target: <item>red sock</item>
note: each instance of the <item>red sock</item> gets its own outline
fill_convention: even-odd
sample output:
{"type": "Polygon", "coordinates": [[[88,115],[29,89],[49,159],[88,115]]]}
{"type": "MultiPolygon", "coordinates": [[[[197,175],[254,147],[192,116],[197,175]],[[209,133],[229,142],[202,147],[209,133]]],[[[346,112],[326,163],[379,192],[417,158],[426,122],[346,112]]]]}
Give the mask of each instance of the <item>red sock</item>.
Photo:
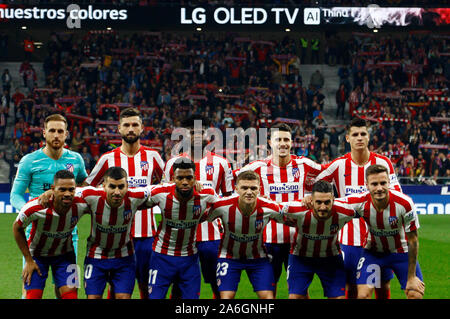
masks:
{"type": "Polygon", "coordinates": [[[115,299],[114,292],[113,294],[112,290],[110,286],[107,291],[107,299],[115,299]]]}
{"type": "Polygon", "coordinates": [[[71,290],[62,294],[61,295],[61,299],[78,299],[77,296],[77,290],[71,290]]]}
{"type": "Polygon", "coordinates": [[[147,299],[147,297],[144,293],[144,292],[140,290],[140,299],[147,299]]]}
{"type": "Polygon", "coordinates": [[[26,291],[26,299],[42,299],[43,291],[44,290],[38,289],[31,289],[26,291]]]}
{"type": "Polygon", "coordinates": [[[380,293],[378,293],[382,290],[378,289],[375,289],[375,299],[390,299],[391,295],[391,293],[389,289],[384,297],[384,293],[380,297],[380,293]]]}

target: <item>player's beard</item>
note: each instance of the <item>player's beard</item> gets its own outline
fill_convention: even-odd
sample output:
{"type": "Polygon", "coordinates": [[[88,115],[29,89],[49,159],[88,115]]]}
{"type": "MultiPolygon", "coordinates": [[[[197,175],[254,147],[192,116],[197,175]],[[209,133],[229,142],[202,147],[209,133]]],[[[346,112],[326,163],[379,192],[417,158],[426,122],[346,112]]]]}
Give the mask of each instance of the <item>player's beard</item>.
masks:
{"type": "Polygon", "coordinates": [[[124,141],[128,144],[133,144],[139,140],[140,138],[140,136],[136,135],[121,135],[121,137],[123,140],[124,141]]]}
{"type": "Polygon", "coordinates": [[[59,143],[56,145],[54,144],[55,140],[46,140],[46,145],[50,148],[56,151],[57,150],[59,150],[63,148],[65,144],[65,141],[58,140],[59,143]]]}
{"type": "Polygon", "coordinates": [[[182,190],[176,186],[176,190],[178,194],[180,194],[182,198],[186,199],[191,197],[193,193],[193,188],[192,188],[188,190],[182,190]]]}

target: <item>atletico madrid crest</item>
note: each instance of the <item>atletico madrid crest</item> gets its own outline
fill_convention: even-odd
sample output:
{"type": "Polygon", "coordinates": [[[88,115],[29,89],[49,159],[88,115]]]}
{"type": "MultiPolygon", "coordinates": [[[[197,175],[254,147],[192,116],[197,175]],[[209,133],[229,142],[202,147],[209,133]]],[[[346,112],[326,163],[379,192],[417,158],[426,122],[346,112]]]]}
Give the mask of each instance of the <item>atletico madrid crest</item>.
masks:
{"type": "Polygon", "coordinates": [[[140,165],[141,169],[145,171],[148,170],[149,170],[149,165],[148,161],[141,161],[140,165]]]}
{"type": "Polygon", "coordinates": [[[73,173],[74,171],[74,167],[72,163],[68,163],[66,164],[66,168],[69,172],[73,173]]]}
{"type": "Polygon", "coordinates": [[[396,228],[398,224],[398,217],[396,216],[390,216],[388,220],[391,227],[396,228]]]}
{"type": "Polygon", "coordinates": [[[205,170],[207,175],[212,175],[214,172],[214,166],[212,165],[206,165],[205,170]]]}
{"type": "Polygon", "coordinates": [[[200,216],[201,212],[201,205],[195,205],[194,204],[193,209],[194,218],[198,218],[200,216]]]}
{"type": "Polygon", "coordinates": [[[331,224],[330,227],[330,233],[332,234],[336,233],[339,229],[339,225],[337,224],[331,224]]]}
{"type": "Polygon", "coordinates": [[[292,173],[295,179],[298,179],[300,176],[300,171],[298,167],[294,167],[292,170],[292,173]]]}
{"type": "Polygon", "coordinates": [[[123,215],[125,221],[129,221],[130,220],[132,215],[132,211],[130,210],[124,210],[123,215]]]}
{"type": "Polygon", "coordinates": [[[255,223],[255,228],[257,232],[260,232],[262,230],[263,226],[263,220],[256,220],[255,223]]]}

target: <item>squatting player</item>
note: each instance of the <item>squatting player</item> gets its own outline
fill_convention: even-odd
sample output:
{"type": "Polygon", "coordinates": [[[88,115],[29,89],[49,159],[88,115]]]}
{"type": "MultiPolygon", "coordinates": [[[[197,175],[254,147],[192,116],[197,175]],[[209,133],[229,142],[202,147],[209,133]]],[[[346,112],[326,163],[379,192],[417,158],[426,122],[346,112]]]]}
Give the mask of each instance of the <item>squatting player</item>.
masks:
{"type": "MultiPolygon", "coordinates": [[[[37,197],[46,191],[50,189],[56,172],[62,169],[66,169],[74,174],[76,183],[81,184],[87,176],[84,161],[79,153],[64,148],[66,140],[68,136],[67,121],[64,116],[58,114],[54,114],[47,117],[44,122],[43,136],[45,140],[45,146],[31,153],[26,155],[20,160],[17,172],[12,187],[10,198],[13,207],[20,211],[26,203],[24,196],[28,188],[30,195],[30,199],[37,197]]],[[[77,251],[78,239],[77,227],[73,231],[73,240],[75,255],[77,251]]],[[[30,236],[31,225],[26,228],[26,238],[30,236]]],[[[58,290],[55,290],[56,295],[58,296],[58,290]]]]}
{"type": "MultiPolygon", "coordinates": [[[[150,187],[128,188],[127,173],[122,167],[111,167],[105,172],[102,184],[103,188],[95,188],[90,186],[77,189],[77,196],[83,198],[92,212],[91,228],[87,243],[86,257],[84,263],[84,281],[85,291],[88,299],[101,299],[107,282],[110,283],[116,299],[130,299],[135,285],[135,259],[134,248],[131,238],[131,229],[132,221],[136,211],[145,207],[150,194],[150,187]]],[[[45,204],[52,195],[52,191],[48,191],[41,196],[41,202],[45,204]]]]}
{"type": "Polygon", "coordinates": [[[306,206],[292,202],[287,204],[286,214],[283,215],[285,222],[296,227],[296,237],[290,253],[287,275],[289,294],[289,299],[307,299],[307,291],[315,273],[318,275],[324,290],[324,295],[330,299],[345,299],[345,292],[346,278],[344,264],[338,239],[338,232],[344,225],[355,217],[359,217],[351,207],[334,199],[332,184],[325,181],[318,181],[312,187],[312,209],[308,209],[306,206]]]}
{"type": "Polygon", "coordinates": [[[153,252],[150,260],[149,281],[148,287],[150,299],[161,299],[165,298],[170,285],[176,282],[180,290],[182,299],[198,299],[200,294],[201,277],[196,242],[196,235],[197,227],[206,209],[218,199],[214,189],[207,187],[198,192],[194,186],[196,165],[190,159],[182,157],[176,160],[173,166],[173,183],[156,186],[152,189],[148,204],[158,205],[161,209],[162,217],[153,245],[153,252]]]}
{"type": "MultiPolygon", "coordinates": [[[[127,172],[128,178],[128,187],[145,187],[154,184],[159,184],[163,173],[164,163],[161,157],[157,151],[140,144],[140,137],[143,131],[142,115],[137,108],[126,108],[120,112],[118,130],[122,139],[122,145],[113,150],[102,155],[86,180],[85,184],[96,187],[102,183],[105,173],[107,169],[114,166],[121,167],[127,172]]],[[[134,246],[136,258],[136,277],[140,292],[141,299],[148,299],[148,290],[147,292],[149,262],[152,250],[153,237],[156,233],[157,225],[155,218],[153,209],[145,209],[136,211],[131,229],[131,234],[134,246]]]]}
{"type": "MultiPolygon", "coordinates": [[[[207,121],[200,116],[195,115],[182,122],[182,127],[190,130],[191,146],[189,153],[183,153],[168,160],[164,170],[164,180],[170,182],[173,178],[173,164],[178,158],[183,157],[189,158],[194,161],[196,168],[195,172],[197,180],[204,186],[212,187],[217,193],[225,197],[231,195],[233,188],[233,177],[230,164],[227,159],[212,152],[207,152],[203,157],[203,151],[206,144],[204,137],[204,131],[207,126],[207,121]],[[202,125],[200,130],[194,131],[195,121],[199,121],[202,125]],[[196,146],[200,154],[196,153],[196,146]]],[[[219,294],[216,282],[216,273],[217,257],[221,236],[220,226],[218,220],[211,222],[206,221],[199,224],[196,235],[197,246],[203,278],[205,282],[210,284],[215,298],[219,298],[219,294]]],[[[177,285],[175,284],[172,289],[172,297],[178,297],[180,293],[177,285]]]]}
{"type": "Polygon", "coordinates": [[[408,299],[422,299],[424,294],[425,286],[418,261],[418,248],[419,244],[417,231],[420,225],[413,201],[406,195],[390,188],[389,170],[383,165],[374,164],[368,167],[366,171],[366,183],[368,191],[361,194],[346,197],[347,203],[363,217],[368,225],[369,235],[363,250],[362,256],[358,262],[357,277],[358,298],[370,299],[374,289],[381,281],[381,276],[384,269],[392,269],[400,282],[401,287],[405,292],[408,299]]]}
{"type": "Polygon", "coordinates": [[[78,269],[72,239],[73,230],[83,214],[90,213],[87,203],[82,199],[75,196],[76,184],[74,174],[67,170],[59,170],[54,177],[54,182],[51,188],[54,193],[54,198],[47,209],[38,203],[38,198],[33,199],[23,206],[19,213],[17,218],[13,225],[13,231],[16,242],[25,259],[25,264],[22,275],[27,299],[41,299],[50,267],[52,271],[55,284],[62,299],[77,299],[78,269]],[[24,230],[27,225],[32,225],[30,235],[27,242],[24,230]]]}
{"type": "Polygon", "coordinates": [[[246,171],[238,175],[236,182],[236,195],[220,199],[208,210],[208,220],[221,219],[224,226],[224,234],[220,245],[217,268],[217,282],[221,299],[234,299],[237,290],[242,270],[246,271],[256,293],[260,299],[274,299],[275,281],[272,268],[263,243],[263,230],[271,218],[283,222],[281,214],[283,208],[275,202],[260,197],[260,178],[258,174],[252,171],[246,171]]]}

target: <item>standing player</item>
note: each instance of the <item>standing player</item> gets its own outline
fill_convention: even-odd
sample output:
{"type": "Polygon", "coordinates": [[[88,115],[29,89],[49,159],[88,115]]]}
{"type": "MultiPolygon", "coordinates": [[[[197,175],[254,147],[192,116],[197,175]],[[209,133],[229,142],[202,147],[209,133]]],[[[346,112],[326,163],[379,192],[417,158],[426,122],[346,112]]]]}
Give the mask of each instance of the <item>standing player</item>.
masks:
{"type": "MultiPolygon", "coordinates": [[[[128,187],[145,187],[149,185],[160,183],[163,171],[164,164],[162,159],[158,152],[140,144],[140,136],[143,131],[142,117],[139,111],[135,108],[126,108],[120,113],[118,130],[121,135],[122,141],[122,145],[115,149],[102,155],[86,180],[86,185],[96,186],[100,185],[103,180],[104,174],[108,168],[114,166],[121,167],[128,173],[128,187]]],[[[132,224],[131,233],[135,250],[136,258],[136,277],[140,292],[141,299],[148,299],[148,294],[147,288],[148,282],[148,272],[149,262],[152,250],[153,236],[155,235],[157,226],[153,209],[145,209],[137,211],[132,224]]]]}
{"type": "Polygon", "coordinates": [[[317,181],[312,188],[312,209],[290,202],[283,217],[287,223],[295,225],[297,230],[295,243],[293,244],[289,258],[288,275],[289,299],[307,299],[307,290],[315,274],[317,274],[322,284],[325,296],[331,299],[344,299],[346,281],[344,265],[338,240],[338,232],[343,226],[357,215],[353,209],[347,205],[334,200],[332,185],[325,181],[317,181]]]}
{"type": "Polygon", "coordinates": [[[258,174],[252,171],[246,171],[238,175],[236,182],[236,195],[220,199],[209,209],[208,220],[221,219],[224,226],[224,234],[221,242],[217,267],[217,282],[220,292],[221,299],[234,299],[242,271],[246,271],[256,293],[260,299],[274,299],[275,281],[272,268],[263,243],[263,229],[271,219],[282,221],[282,207],[278,204],[269,200],[259,197],[260,191],[260,178],[258,174]]]}
{"type": "Polygon", "coordinates": [[[77,299],[78,269],[72,239],[72,232],[82,215],[90,212],[87,204],[81,198],[75,197],[75,190],[76,186],[74,174],[66,170],[59,170],[54,177],[54,182],[51,188],[54,192],[54,200],[49,203],[49,207],[45,208],[38,203],[38,199],[31,200],[22,207],[16,220],[13,225],[13,231],[16,242],[25,259],[25,264],[22,276],[26,292],[26,299],[41,299],[50,267],[51,267],[55,284],[62,299],[77,299]],[[31,233],[27,242],[24,229],[28,225],[32,225],[31,233]]]}
{"type": "MultiPolygon", "coordinates": [[[[250,170],[255,171],[260,176],[261,182],[261,195],[269,198],[279,203],[302,199],[307,191],[313,186],[308,183],[321,172],[323,166],[303,156],[298,157],[290,153],[292,145],[292,137],[291,128],[286,124],[280,123],[271,126],[271,135],[269,143],[271,148],[272,155],[266,159],[252,162],[241,169],[237,174],[250,170]]],[[[275,278],[275,282],[278,282],[282,272],[282,267],[287,268],[290,246],[294,239],[295,228],[280,224],[272,220],[267,225],[264,230],[264,241],[270,256],[275,278]]]]}
{"type": "MultiPolygon", "coordinates": [[[[45,140],[45,146],[42,148],[24,156],[19,163],[17,173],[13,183],[10,197],[12,204],[19,212],[26,203],[24,196],[28,188],[31,199],[39,196],[51,187],[56,172],[62,169],[66,169],[74,174],[76,183],[81,184],[87,176],[83,159],[79,153],[64,148],[65,142],[68,136],[67,123],[66,119],[61,114],[54,114],[47,117],[44,122],[43,136],[45,140]]],[[[76,226],[73,231],[73,240],[75,255],[77,251],[78,235],[76,226]]],[[[31,225],[26,228],[26,238],[30,236],[31,225]]],[[[59,291],[55,289],[56,296],[59,296],[59,291]]]]}
{"type": "MultiPolygon", "coordinates": [[[[204,137],[204,131],[207,126],[207,121],[200,116],[195,115],[182,122],[182,126],[190,130],[191,145],[190,151],[171,158],[166,164],[164,171],[164,180],[168,182],[173,179],[173,164],[178,158],[182,157],[189,158],[194,161],[196,168],[195,170],[196,178],[204,187],[212,187],[217,193],[223,196],[227,196],[231,195],[233,188],[232,184],[233,180],[230,163],[224,158],[208,151],[203,157],[203,150],[206,144],[204,137]],[[195,121],[200,121],[201,130],[194,130],[195,121]],[[194,148],[198,149],[197,153],[194,148]]],[[[218,220],[211,222],[206,221],[199,224],[196,236],[197,246],[202,273],[205,282],[210,284],[215,298],[219,297],[218,288],[216,282],[216,273],[217,257],[221,236],[220,226],[218,220]]],[[[180,295],[178,287],[176,283],[172,289],[172,297],[177,297],[180,295]]]]}
{"type": "MultiPolygon", "coordinates": [[[[401,191],[401,187],[396,177],[392,163],[387,157],[371,152],[368,147],[369,141],[369,134],[365,120],[358,118],[354,118],[349,125],[346,137],[347,142],[350,144],[351,152],[334,160],[315,180],[325,180],[334,184],[337,191],[337,196],[342,197],[366,191],[365,180],[365,171],[370,165],[377,164],[383,165],[388,169],[391,188],[401,191]]],[[[355,219],[346,224],[340,232],[339,239],[343,253],[345,267],[347,271],[347,298],[357,298],[356,277],[356,269],[362,252],[362,248],[367,238],[367,226],[363,218],[355,219]]],[[[382,288],[376,290],[377,294],[377,298],[389,298],[389,282],[393,276],[391,271],[386,270],[383,276],[383,281],[382,288]]]]}
{"type": "Polygon", "coordinates": [[[368,167],[366,171],[366,183],[368,192],[347,197],[346,201],[364,218],[368,225],[369,235],[361,257],[358,263],[357,274],[358,298],[370,299],[375,285],[380,284],[382,271],[386,268],[393,270],[399,280],[401,287],[406,293],[408,299],[423,299],[425,286],[418,261],[418,239],[417,230],[420,226],[413,201],[405,194],[389,188],[390,184],[389,171],[385,166],[376,164],[368,167]]]}
{"type": "Polygon", "coordinates": [[[150,262],[149,279],[149,299],[161,299],[165,298],[170,285],[176,282],[181,292],[180,296],[184,299],[198,299],[200,293],[201,277],[196,242],[196,233],[199,222],[206,209],[218,199],[214,189],[205,186],[199,193],[194,187],[196,165],[189,158],[178,158],[173,165],[173,178],[174,184],[166,184],[152,188],[149,202],[159,206],[162,213],[162,218],[153,245],[153,251],[150,262]]]}

